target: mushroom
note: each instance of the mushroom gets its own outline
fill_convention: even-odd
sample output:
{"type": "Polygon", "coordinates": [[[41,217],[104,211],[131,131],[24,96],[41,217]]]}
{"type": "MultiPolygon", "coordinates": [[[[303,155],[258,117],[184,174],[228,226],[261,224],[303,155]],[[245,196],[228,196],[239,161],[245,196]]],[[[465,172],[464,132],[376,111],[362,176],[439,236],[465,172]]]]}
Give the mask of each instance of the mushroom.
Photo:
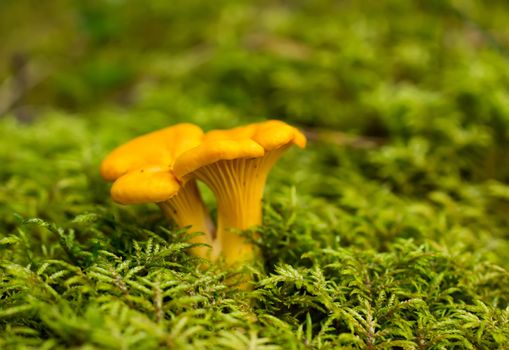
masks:
{"type": "Polygon", "coordinates": [[[272,120],[227,130],[216,130],[207,133],[201,144],[182,153],[175,162],[173,169],[177,179],[185,183],[196,178],[208,185],[214,193],[217,201],[218,217],[216,236],[212,252],[212,259],[216,259],[219,255],[223,256],[226,264],[232,265],[251,260],[255,257],[256,253],[253,245],[236,231],[248,229],[260,225],[262,218],[261,203],[265,184],[268,173],[278,159],[291,145],[295,144],[301,148],[305,148],[306,140],[304,135],[295,128],[283,122],[272,120]]]}
{"type": "MultiPolygon", "coordinates": [[[[167,217],[171,218],[180,227],[191,226],[190,232],[204,232],[205,235],[194,236],[190,239],[190,243],[201,243],[212,245],[212,236],[213,226],[208,213],[204,205],[194,179],[188,179],[184,185],[173,174],[172,169],[175,161],[180,154],[200,144],[203,138],[203,131],[197,126],[184,123],[143,135],[132,140],[116,148],[102,162],[100,172],[102,177],[109,181],[114,181],[111,190],[112,199],[121,204],[156,203],[167,217]]],[[[210,248],[201,246],[191,248],[191,253],[202,258],[208,258],[210,248]]]]}

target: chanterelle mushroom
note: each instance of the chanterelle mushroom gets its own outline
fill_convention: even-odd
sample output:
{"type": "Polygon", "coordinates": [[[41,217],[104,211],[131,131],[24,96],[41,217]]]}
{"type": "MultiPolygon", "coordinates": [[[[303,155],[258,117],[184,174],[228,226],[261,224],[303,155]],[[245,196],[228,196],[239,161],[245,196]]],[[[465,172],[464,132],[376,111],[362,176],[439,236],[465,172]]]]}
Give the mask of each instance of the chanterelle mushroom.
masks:
{"type": "MultiPolygon", "coordinates": [[[[109,181],[114,181],[111,191],[112,199],[120,204],[157,203],[165,214],[174,220],[179,227],[191,226],[191,232],[204,232],[206,235],[196,236],[191,239],[191,243],[204,243],[212,246],[212,231],[213,227],[208,213],[201,198],[194,179],[190,179],[184,184],[177,180],[172,171],[175,160],[182,153],[200,144],[203,138],[203,131],[197,126],[190,124],[180,124],[138,137],[112,151],[102,162],[100,172],[103,178],[109,181]]],[[[206,247],[194,247],[191,252],[196,255],[205,258],[209,256],[210,249],[206,247]]]]}
{"type": "Polygon", "coordinates": [[[253,245],[237,233],[234,229],[247,229],[261,224],[261,202],[267,174],[284,151],[294,144],[304,149],[306,142],[305,136],[296,129],[287,124],[280,121],[268,121],[228,130],[215,130],[206,134],[201,144],[182,153],[177,159],[174,165],[174,173],[178,179],[184,182],[196,178],[202,181],[210,187],[216,196],[218,211],[218,219],[216,237],[212,254],[213,259],[222,254],[226,263],[231,265],[253,259],[255,254],[253,245]]]}

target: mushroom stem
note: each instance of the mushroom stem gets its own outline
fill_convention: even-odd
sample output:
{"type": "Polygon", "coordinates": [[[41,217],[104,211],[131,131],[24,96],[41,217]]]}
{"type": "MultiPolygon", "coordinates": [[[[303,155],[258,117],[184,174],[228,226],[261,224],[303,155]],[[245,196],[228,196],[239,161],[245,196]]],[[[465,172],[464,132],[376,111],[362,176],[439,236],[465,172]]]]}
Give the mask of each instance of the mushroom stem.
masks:
{"type": "Polygon", "coordinates": [[[254,246],[247,238],[240,235],[238,230],[246,230],[262,224],[262,198],[266,180],[268,173],[279,157],[287,147],[282,147],[275,150],[267,152],[264,157],[256,158],[243,158],[231,160],[224,160],[202,167],[195,172],[195,176],[209,186],[216,196],[218,212],[216,239],[212,253],[212,259],[216,260],[220,254],[229,266],[246,261],[253,260],[257,254],[254,246]]]}
{"type": "MultiPolygon", "coordinates": [[[[202,200],[195,180],[190,180],[181,187],[177,195],[165,201],[157,203],[165,215],[170,218],[180,227],[192,226],[189,230],[190,233],[201,232],[205,234],[192,237],[188,242],[206,244],[212,247],[214,226],[207,210],[202,200]]],[[[198,246],[190,249],[192,254],[199,257],[208,259],[211,254],[211,248],[204,246],[198,246]]]]}

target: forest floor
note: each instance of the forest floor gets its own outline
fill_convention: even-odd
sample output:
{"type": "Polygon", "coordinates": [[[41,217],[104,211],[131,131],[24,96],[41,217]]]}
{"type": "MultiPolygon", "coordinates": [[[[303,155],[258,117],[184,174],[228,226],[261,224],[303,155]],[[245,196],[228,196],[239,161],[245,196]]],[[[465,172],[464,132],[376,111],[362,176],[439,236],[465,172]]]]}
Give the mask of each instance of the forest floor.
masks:
{"type": "MultiPolygon", "coordinates": [[[[7,349],[437,349],[507,349],[509,342],[509,6],[506,1],[490,1],[490,6],[474,1],[268,1],[222,0],[218,2],[188,1],[6,1],[0,2],[0,286],[0,349],[7,349]],[[263,224],[258,228],[261,257],[249,268],[253,278],[251,290],[242,290],[228,282],[237,271],[213,265],[207,270],[200,269],[201,262],[188,254],[187,234],[163,217],[155,205],[120,206],[111,201],[108,184],[99,175],[99,162],[116,146],[140,134],[182,122],[192,122],[206,130],[234,127],[269,118],[280,119],[303,130],[310,140],[306,149],[290,149],[270,173],[265,190],[263,224]]],[[[204,193],[208,206],[216,207],[211,192],[204,193]]]]}

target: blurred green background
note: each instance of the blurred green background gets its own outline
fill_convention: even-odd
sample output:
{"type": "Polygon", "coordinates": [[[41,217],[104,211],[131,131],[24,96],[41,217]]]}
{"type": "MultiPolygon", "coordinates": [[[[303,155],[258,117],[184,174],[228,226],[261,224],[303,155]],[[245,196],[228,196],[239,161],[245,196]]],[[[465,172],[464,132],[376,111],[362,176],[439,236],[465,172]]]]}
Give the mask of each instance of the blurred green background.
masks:
{"type": "Polygon", "coordinates": [[[259,335],[268,349],[347,346],[351,348],[389,348],[394,340],[402,348],[503,348],[509,336],[509,2],[505,0],[413,0],[361,1],[305,0],[132,1],[122,0],[0,0],[0,346],[118,348],[119,344],[137,344],[137,349],[152,349],[166,344],[169,330],[199,329],[201,336],[180,333],[182,349],[202,340],[212,348],[240,349],[251,341],[245,334],[259,335]],[[183,237],[160,230],[168,226],[154,206],[116,206],[109,200],[108,187],[98,176],[99,161],[115,146],[139,134],[184,121],[196,123],[206,130],[240,125],[268,118],[281,119],[304,130],[311,142],[305,151],[290,150],[270,175],[266,195],[262,248],[266,269],[257,273],[255,291],[247,297],[229,291],[215,270],[204,276],[196,273],[196,263],[174,246],[183,237]],[[186,300],[186,305],[168,302],[156,314],[140,283],[148,291],[160,281],[166,281],[171,301],[186,300]],[[105,271],[116,271],[131,295],[103,287],[105,271]],[[152,239],[172,253],[151,261],[152,239]],[[364,326],[374,319],[377,336],[371,339],[364,326]],[[35,217],[46,220],[35,226],[22,220],[35,217]],[[118,330],[106,335],[102,322],[118,330]],[[130,318],[120,317],[116,308],[122,308],[130,318]],[[185,299],[191,293],[208,300],[185,299]],[[163,268],[152,261],[176,264],[163,268]],[[359,278],[373,279],[369,286],[359,278]]]}
{"type": "Polygon", "coordinates": [[[478,143],[492,142],[486,138],[506,139],[503,129],[507,120],[507,66],[509,39],[506,1],[442,1],[258,1],[146,1],[100,0],[80,1],[56,0],[49,2],[22,0],[1,0],[0,5],[0,102],[0,114],[10,113],[24,120],[36,118],[48,110],[62,110],[86,116],[107,108],[115,108],[142,113],[161,112],[173,117],[194,115],[205,109],[246,118],[271,116],[290,120],[305,126],[334,128],[383,137],[396,136],[403,139],[415,134],[445,137],[446,129],[462,126],[467,134],[456,137],[475,137],[467,133],[477,133],[478,143]],[[477,120],[497,131],[472,129],[477,120]]]}

